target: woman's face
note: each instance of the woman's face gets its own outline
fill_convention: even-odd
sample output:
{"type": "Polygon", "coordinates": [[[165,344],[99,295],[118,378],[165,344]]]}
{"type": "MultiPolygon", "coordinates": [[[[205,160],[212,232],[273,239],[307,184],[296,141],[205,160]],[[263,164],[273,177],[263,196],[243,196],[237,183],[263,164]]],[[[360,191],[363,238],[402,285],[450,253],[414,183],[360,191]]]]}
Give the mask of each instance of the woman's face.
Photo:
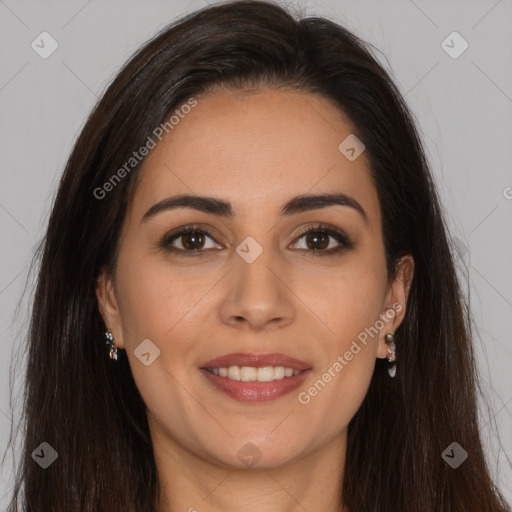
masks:
{"type": "Polygon", "coordinates": [[[340,151],[340,143],[353,133],[353,126],[328,100],[314,95],[289,91],[232,92],[221,90],[201,98],[147,157],[123,226],[115,276],[101,275],[97,291],[106,325],[111,328],[118,348],[125,348],[136,384],[146,405],[152,438],[157,451],[175,457],[183,453],[230,467],[258,466],[275,467],[344,443],[347,426],[365,398],[377,357],[386,357],[385,334],[396,330],[405,312],[407,280],[387,281],[379,204],[364,151],[354,160],[348,139],[340,151]],[[181,194],[207,197],[229,205],[203,211],[198,201],[174,208],[164,202],[181,194]],[[278,359],[244,359],[236,355],[230,360],[205,366],[208,361],[230,354],[281,355],[300,361],[302,366],[278,359]],[[297,196],[346,194],[354,204],[299,202],[297,196]],[[305,369],[291,378],[280,366],[305,369]],[[201,232],[171,236],[188,225],[201,232]],[[228,368],[214,375],[204,367],[228,368]],[[246,366],[239,378],[235,366],[246,366]],[[267,382],[245,382],[254,376],[267,382]]]}

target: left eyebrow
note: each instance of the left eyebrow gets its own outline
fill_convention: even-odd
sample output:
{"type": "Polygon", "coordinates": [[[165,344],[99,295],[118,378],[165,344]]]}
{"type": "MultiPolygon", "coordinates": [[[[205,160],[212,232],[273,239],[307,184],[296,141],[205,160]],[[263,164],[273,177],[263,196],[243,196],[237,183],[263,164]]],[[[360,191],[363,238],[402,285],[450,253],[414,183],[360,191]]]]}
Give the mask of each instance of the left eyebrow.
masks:
{"type": "MultiPolygon", "coordinates": [[[[184,194],[167,198],[153,205],[143,216],[141,222],[145,222],[162,212],[182,207],[189,208],[223,217],[233,217],[235,214],[231,202],[207,196],[202,196],[184,194]]],[[[343,193],[330,193],[332,194],[310,195],[301,195],[294,197],[288,201],[281,207],[280,216],[288,216],[315,209],[325,208],[330,206],[337,205],[350,207],[354,209],[360,214],[367,225],[369,225],[369,219],[363,207],[353,198],[343,193]]]]}

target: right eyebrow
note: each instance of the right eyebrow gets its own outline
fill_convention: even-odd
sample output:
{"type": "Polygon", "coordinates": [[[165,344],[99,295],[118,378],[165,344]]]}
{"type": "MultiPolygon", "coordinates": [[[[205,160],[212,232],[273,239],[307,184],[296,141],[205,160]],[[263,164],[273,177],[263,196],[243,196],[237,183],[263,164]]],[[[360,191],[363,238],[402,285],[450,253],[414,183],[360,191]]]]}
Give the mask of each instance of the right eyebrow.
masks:
{"type": "MultiPolygon", "coordinates": [[[[233,217],[235,214],[231,202],[212,197],[186,194],[182,194],[164,199],[153,205],[144,215],[141,222],[145,222],[162,212],[181,207],[189,208],[223,217],[233,217]]],[[[280,216],[288,216],[310,210],[328,207],[334,205],[347,206],[356,210],[363,218],[366,224],[369,224],[369,219],[364,209],[354,198],[343,193],[330,193],[332,194],[309,195],[300,195],[292,198],[283,205],[280,211],[280,216]]]]}

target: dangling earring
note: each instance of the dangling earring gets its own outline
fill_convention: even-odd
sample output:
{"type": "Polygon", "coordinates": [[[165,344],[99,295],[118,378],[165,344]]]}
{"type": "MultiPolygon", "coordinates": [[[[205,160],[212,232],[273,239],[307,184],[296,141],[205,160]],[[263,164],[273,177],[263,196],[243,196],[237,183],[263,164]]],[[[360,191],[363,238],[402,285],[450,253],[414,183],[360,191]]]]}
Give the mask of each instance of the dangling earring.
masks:
{"type": "Polygon", "coordinates": [[[118,357],[117,352],[117,347],[115,346],[115,342],[114,338],[110,329],[108,329],[104,334],[104,338],[106,345],[110,347],[109,353],[110,359],[118,361],[117,360],[118,357]]]}
{"type": "Polygon", "coordinates": [[[396,365],[394,362],[396,358],[395,349],[396,349],[394,333],[389,333],[385,335],[385,342],[389,345],[388,352],[390,354],[387,358],[389,363],[393,363],[388,368],[388,373],[390,377],[394,378],[396,374],[396,365]]]}

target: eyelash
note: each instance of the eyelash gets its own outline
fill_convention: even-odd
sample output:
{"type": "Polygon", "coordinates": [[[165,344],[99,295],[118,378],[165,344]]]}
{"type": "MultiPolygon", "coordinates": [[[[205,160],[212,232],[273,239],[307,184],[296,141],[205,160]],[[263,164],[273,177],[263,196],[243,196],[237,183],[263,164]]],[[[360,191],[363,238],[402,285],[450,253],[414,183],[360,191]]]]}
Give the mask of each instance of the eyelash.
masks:
{"type": "MultiPolygon", "coordinates": [[[[354,245],[345,233],[339,229],[333,226],[325,224],[318,224],[307,228],[298,235],[294,244],[307,234],[320,232],[329,235],[342,245],[335,248],[327,250],[299,249],[299,251],[303,251],[314,257],[320,257],[337,254],[345,250],[353,249],[354,245]]],[[[171,243],[183,236],[192,233],[198,233],[209,237],[217,243],[211,234],[207,231],[195,225],[189,225],[167,234],[162,238],[159,244],[160,248],[178,255],[197,257],[205,256],[205,252],[213,249],[208,249],[186,250],[172,247],[171,243]]]]}

